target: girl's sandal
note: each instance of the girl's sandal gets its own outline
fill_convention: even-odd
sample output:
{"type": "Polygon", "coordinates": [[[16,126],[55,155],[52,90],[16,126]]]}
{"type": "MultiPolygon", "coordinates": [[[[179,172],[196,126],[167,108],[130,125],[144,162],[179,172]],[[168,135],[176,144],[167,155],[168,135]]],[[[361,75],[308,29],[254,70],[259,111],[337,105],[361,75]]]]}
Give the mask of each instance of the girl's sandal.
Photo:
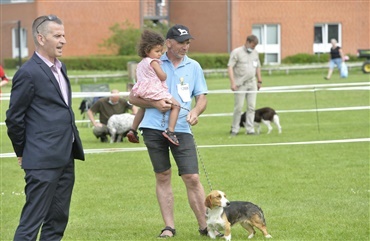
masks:
{"type": "Polygon", "coordinates": [[[165,137],[173,144],[177,146],[179,146],[179,142],[175,134],[174,133],[174,132],[169,131],[168,127],[163,133],[162,133],[164,137],[165,137]]]}
{"type": "Polygon", "coordinates": [[[139,143],[139,141],[138,132],[133,129],[130,129],[126,136],[127,136],[128,140],[132,143],[139,143]]]}

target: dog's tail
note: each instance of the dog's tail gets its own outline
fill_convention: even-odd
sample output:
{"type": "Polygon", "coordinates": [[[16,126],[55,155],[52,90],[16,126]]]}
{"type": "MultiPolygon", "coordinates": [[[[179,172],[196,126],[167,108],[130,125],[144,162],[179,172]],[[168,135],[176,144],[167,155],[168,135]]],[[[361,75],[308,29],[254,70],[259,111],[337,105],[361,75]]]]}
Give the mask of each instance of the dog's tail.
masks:
{"type": "Polygon", "coordinates": [[[266,223],[263,211],[261,209],[259,210],[260,214],[259,212],[261,219],[261,221],[264,223],[262,224],[266,226],[266,223]]]}

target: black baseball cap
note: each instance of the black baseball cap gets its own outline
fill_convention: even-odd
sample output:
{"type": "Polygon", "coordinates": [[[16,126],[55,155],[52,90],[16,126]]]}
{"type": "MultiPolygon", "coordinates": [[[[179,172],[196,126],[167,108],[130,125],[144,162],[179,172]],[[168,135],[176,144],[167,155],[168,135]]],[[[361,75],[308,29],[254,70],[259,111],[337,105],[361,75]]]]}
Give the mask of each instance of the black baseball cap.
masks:
{"type": "Polygon", "coordinates": [[[166,37],[168,39],[173,39],[177,41],[178,42],[183,42],[189,39],[194,39],[190,34],[189,30],[186,26],[178,24],[176,24],[168,30],[166,37]]]}

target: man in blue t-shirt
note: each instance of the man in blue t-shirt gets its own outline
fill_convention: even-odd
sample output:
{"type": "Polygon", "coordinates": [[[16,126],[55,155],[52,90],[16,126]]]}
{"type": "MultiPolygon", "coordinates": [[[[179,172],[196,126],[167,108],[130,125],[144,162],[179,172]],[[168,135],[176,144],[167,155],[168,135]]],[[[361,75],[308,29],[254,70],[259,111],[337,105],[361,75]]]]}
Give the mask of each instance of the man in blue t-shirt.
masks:
{"type": "Polygon", "coordinates": [[[172,96],[180,103],[181,110],[176,124],[175,133],[180,143],[179,146],[174,145],[165,138],[162,133],[168,126],[169,111],[173,107],[170,100],[149,101],[130,95],[129,99],[132,104],[145,108],[145,115],[139,127],[143,136],[152,164],[155,173],[156,181],[156,193],[165,227],[158,236],[162,238],[171,237],[175,235],[175,230],[174,215],[173,211],[174,201],[171,183],[171,174],[170,149],[178,167],[178,173],[183,180],[186,186],[189,203],[196,217],[199,227],[199,233],[202,235],[207,235],[206,221],[205,217],[206,211],[204,203],[205,196],[203,187],[200,181],[196,147],[190,127],[197,124],[199,115],[206,109],[207,102],[206,95],[208,91],[202,68],[197,62],[186,55],[193,37],[191,36],[187,27],[182,25],[175,25],[169,29],[166,38],[167,51],[161,58],[162,63],[162,68],[167,75],[166,83],[172,96]],[[196,103],[192,109],[192,100],[194,96],[196,103]]]}

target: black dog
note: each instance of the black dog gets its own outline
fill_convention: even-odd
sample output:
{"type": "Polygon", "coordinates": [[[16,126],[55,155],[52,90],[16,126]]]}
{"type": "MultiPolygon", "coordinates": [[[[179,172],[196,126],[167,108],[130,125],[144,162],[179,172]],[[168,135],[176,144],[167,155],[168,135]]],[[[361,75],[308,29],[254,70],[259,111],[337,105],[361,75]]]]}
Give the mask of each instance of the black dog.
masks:
{"type": "MultiPolygon", "coordinates": [[[[282,131],[282,129],[280,125],[279,117],[274,109],[273,109],[269,107],[266,107],[255,110],[255,116],[254,120],[255,124],[257,127],[257,132],[259,135],[260,131],[260,126],[261,122],[265,124],[268,128],[268,133],[266,134],[269,134],[272,130],[273,129],[270,123],[273,122],[277,127],[280,134],[282,131]]],[[[245,112],[241,115],[240,126],[241,127],[245,127],[246,117],[246,112],[245,112]]]]}

